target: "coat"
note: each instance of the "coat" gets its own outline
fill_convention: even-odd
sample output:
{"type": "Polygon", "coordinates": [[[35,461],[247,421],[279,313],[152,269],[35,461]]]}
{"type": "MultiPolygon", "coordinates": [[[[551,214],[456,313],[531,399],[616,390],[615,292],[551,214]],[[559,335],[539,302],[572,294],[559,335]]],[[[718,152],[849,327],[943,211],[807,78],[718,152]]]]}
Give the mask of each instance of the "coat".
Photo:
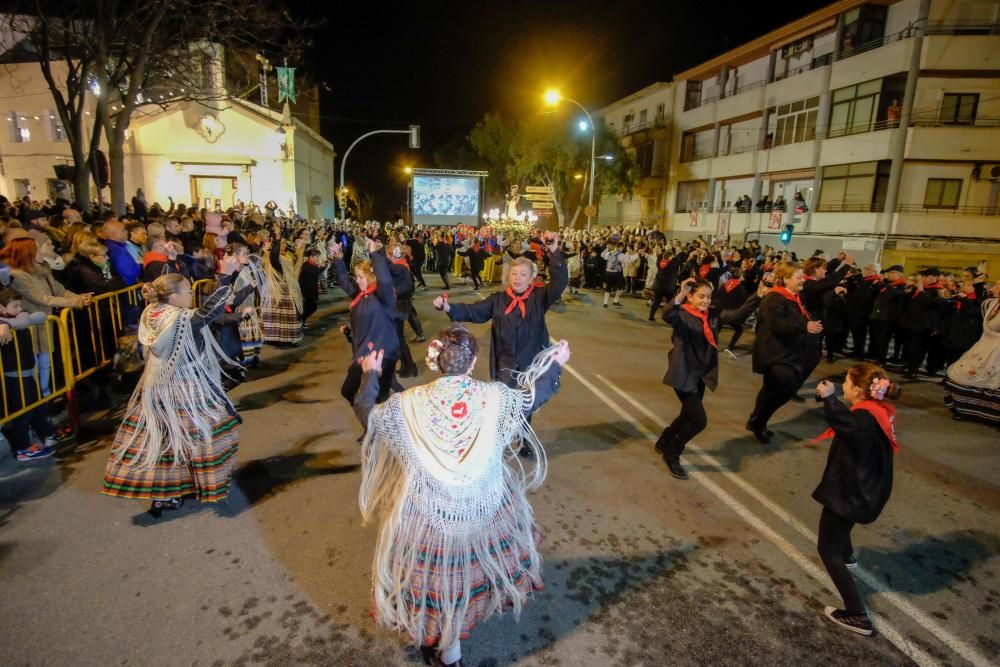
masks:
{"type": "MultiPolygon", "coordinates": [[[[350,310],[350,317],[354,358],[367,354],[371,349],[384,351],[385,359],[397,359],[401,353],[395,325],[396,297],[388,261],[383,252],[379,251],[371,254],[370,259],[376,278],[376,288],[375,292],[360,299],[350,310]]],[[[361,292],[348,274],[343,258],[334,261],[338,283],[348,296],[353,299],[361,292]]]]}
{"type": "Polygon", "coordinates": [[[490,375],[492,380],[499,380],[510,386],[516,385],[509,371],[522,371],[530,365],[536,354],[549,345],[549,336],[545,321],[545,312],[560,298],[568,283],[568,273],[564,257],[560,251],[550,255],[549,270],[552,278],[547,285],[535,288],[525,303],[525,316],[516,308],[509,314],[504,313],[512,301],[505,291],[495,292],[482,301],[472,304],[449,304],[450,309],[448,314],[451,321],[481,323],[492,320],[491,337],[490,375]]]}
{"type": "Polygon", "coordinates": [[[753,347],[752,369],[754,373],[764,374],[772,365],[783,364],[791,367],[801,374],[804,370],[808,346],[813,335],[807,332],[807,319],[801,312],[796,304],[775,292],[770,292],[763,298],[758,309],[758,325],[753,347]]]}
{"type": "Polygon", "coordinates": [[[893,452],[891,443],[872,414],[862,409],[852,411],[832,394],[823,401],[824,415],[834,434],[822,480],[813,493],[813,498],[826,508],[845,519],[858,523],[871,523],[878,517],[890,497],[893,481],[893,452]]]}
{"type": "MultiPolygon", "coordinates": [[[[718,348],[710,345],[705,336],[702,321],[671,300],[667,305],[661,318],[673,328],[672,347],[668,355],[668,368],[662,382],[680,391],[689,392],[697,390],[699,382],[714,392],[718,384],[718,348]]],[[[747,318],[762,300],[755,294],[748,297],[740,307],[733,309],[710,308],[708,314],[709,325],[717,342],[721,326],[747,318]]]]}

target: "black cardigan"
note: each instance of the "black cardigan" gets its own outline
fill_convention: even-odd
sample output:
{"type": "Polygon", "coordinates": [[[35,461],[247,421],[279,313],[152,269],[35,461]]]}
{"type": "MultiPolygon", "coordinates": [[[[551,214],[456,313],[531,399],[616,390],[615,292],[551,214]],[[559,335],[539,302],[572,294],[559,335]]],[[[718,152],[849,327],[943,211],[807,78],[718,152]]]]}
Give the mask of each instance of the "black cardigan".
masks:
{"type": "Polygon", "coordinates": [[[871,523],[878,517],[890,496],[893,482],[893,452],[891,444],[874,417],[866,410],[850,411],[846,405],[832,395],[823,400],[824,417],[835,433],[830,449],[822,480],[813,493],[813,499],[840,516],[856,523],[871,523]]]}
{"type": "MultiPolygon", "coordinates": [[[[672,347],[668,355],[668,368],[662,382],[684,392],[695,391],[702,380],[710,390],[714,391],[718,384],[718,349],[710,345],[705,337],[701,320],[685,311],[671,299],[662,315],[662,319],[673,328],[672,347]]],[[[725,310],[710,307],[708,314],[709,324],[717,341],[721,326],[748,317],[762,300],[755,294],[748,297],[739,308],[725,310]]]]}
{"type": "MultiPolygon", "coordinates": [[[[383,251],[371,253],[370,259],[376,278],[376,289],[374,293],[363,298],[350,311],[350,317],[354,357],[362,356],[372,350],[384,350],[385,359],[399,358],[400,350],[394,319],[396,308],[396,297],[392,278],[383,251]],[[369,347],[368,343],[372,343],[374,347],[369,347]]],[[[352,299],[360,292],[351,278],[342,257],[335,260],[335,269],[338,283],[348,296],[352,299]]]]}
{"type": "Polygon", "coordinates": [[[770,292],[762,300],[758,309],[758,325],[753,348],[753,372],[762,374],[773,365],[780,364],[788,365],[800,373],[803,371],[809,338],[813,335],[807,332],[807,319],[801,312],[797,304],[774,292],[770,292]]]}

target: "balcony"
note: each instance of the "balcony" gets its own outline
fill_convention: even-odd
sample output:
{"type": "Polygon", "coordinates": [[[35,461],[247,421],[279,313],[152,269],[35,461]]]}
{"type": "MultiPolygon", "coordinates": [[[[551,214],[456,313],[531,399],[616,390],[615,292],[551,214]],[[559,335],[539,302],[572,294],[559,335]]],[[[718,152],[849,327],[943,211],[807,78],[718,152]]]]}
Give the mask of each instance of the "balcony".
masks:
{"type": "Polygon", "coordinates": [[[951,123],[943,123],[937,120],[919,116],[913,120],[909,133],[906,157],[910,159],[925,159],[983,161],[995,161],[998,156],[996,147],[1000,145],[1000,118],[992,117],[979,117],[967,124],[951,123]]]}
{"type": "Polygon", "coordinates": [[[780,74],[775,74],[771,82],[777,82],[825,66],[830,65],[833,61],[833,52],[814,57],[811,62],[780,74]]]}
{"type": "Polygon", "coordinates": [[[649,130],[664,129],[668,126],[665,118],[657,118],[653,120],[637,123],[624,123],[621,128],[615,128],[612,132],[617,136],[622,138],[649,130]]]}

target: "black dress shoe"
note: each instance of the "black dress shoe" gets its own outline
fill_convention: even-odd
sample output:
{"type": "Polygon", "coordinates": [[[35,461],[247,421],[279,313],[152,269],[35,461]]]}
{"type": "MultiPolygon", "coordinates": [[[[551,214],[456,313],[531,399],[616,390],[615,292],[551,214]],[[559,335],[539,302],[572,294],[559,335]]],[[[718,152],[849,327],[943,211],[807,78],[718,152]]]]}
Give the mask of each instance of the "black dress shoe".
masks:
{"type": "Polygon", "coordinates": [[[678,479],[685,480],[689,479],[688,474],[680,463],[678,459],[674,459],[666,458],[665,460],[669,470],[674,477],[678,479]]]}
{"type": "Polygon", "coordinates": [[[764,444],[769,444],[771,438],[775,434],[764,427],[757,426],[749,420],[746,425],[746,429],[752,433],[758,441],[764,444]]]}
{"type": "Polygon", "coordinates": [[[802,397],[797,394],[796,394],[792,396],[790,400],[797,403],[802,403],[806,402],[806,399],[802,397]]]}
{"type": "Polygon", "coordinates": [[[402,369],[398,374],[397,372],[397,377],[402,378],[408,378],[412,376],[414,374],[408,369],[402,369]]]}

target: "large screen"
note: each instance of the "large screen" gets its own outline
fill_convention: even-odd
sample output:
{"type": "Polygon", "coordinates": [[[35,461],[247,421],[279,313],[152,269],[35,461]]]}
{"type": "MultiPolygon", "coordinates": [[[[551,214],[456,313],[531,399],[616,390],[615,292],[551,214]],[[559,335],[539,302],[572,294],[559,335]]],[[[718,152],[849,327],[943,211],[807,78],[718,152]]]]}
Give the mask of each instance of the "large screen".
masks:
{"type": "Polygon", "coordinates": [[[479,177],[459,177],[425,176],[416,175],[413,179],[412,198],[413,224],[424,225],[456,225],[460,224],[478,226],[480,212],[479,177]]]}

